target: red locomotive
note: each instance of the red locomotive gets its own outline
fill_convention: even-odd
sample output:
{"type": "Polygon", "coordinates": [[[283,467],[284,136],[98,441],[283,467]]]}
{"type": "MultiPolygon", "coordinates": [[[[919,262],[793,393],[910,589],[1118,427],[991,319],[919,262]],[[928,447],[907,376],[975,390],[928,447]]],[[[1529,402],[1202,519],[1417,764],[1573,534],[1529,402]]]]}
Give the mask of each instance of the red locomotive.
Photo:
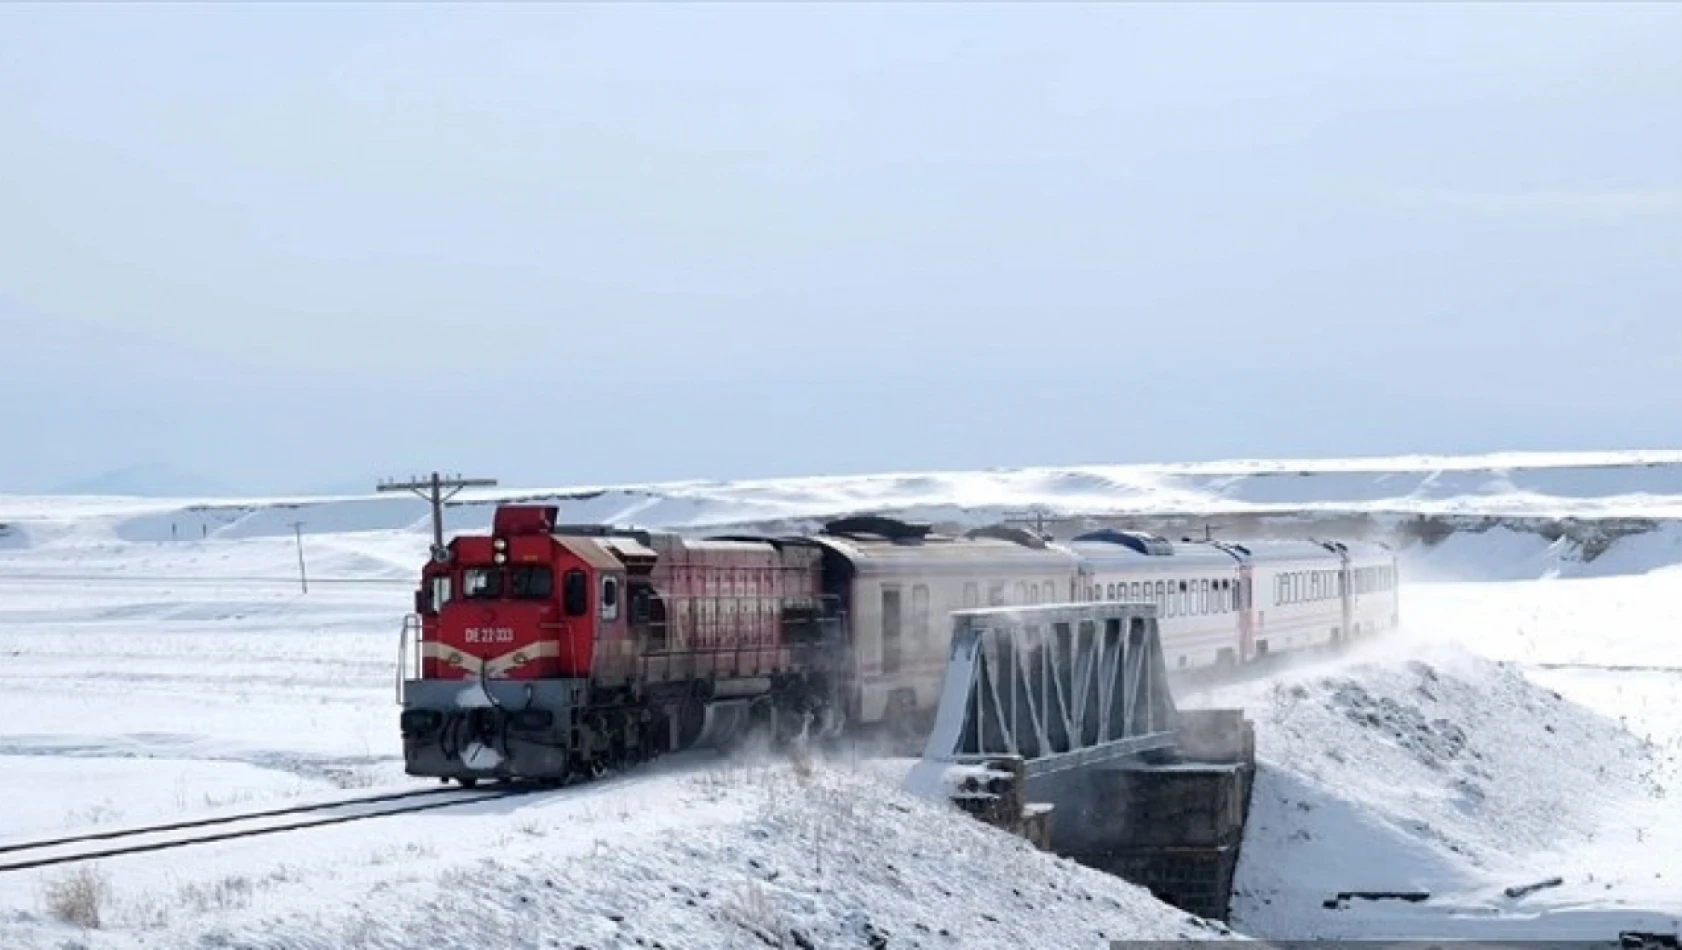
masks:
{"type": "Polygon", "coordinates": [[[504,505],[496,513],[491,535],[457,537],[424,568],[411,661],[420,675],[404,683],[402,724],[408,773],[457,779],[469,786],[480,777],[556,780],[696,744],[727,742],[751,719],[784,734],[813,724],[830,729],[843,661],[839,609],[821,590],[821,550],[811,543],[743,540],[688,540],[674,534],[555,524],[557,507],[504,505]]]}

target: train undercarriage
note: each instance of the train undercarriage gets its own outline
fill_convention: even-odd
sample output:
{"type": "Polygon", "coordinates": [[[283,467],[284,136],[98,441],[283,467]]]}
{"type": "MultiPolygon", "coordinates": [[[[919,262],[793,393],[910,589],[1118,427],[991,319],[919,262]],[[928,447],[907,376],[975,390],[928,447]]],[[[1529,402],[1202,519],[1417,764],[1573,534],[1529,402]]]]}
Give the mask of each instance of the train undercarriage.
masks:
{"type": "Polygon", "coordinates": [[[532,680],[416,679],[403,681],[401,722],[406,774],[474,786],[481,781],[518,781],[557,785],[588,778],[674,752],[700,748],[729,749],[758,734],[777,746],[803,736],[816,740],[840,734],[844,717],[835,685],[820,677],[786,677],[766,681],[766,690],[750,695],[720,695],[698,683],[668,684],[640,695],[626,689],[602,690],[583,679],[532,680]]]}

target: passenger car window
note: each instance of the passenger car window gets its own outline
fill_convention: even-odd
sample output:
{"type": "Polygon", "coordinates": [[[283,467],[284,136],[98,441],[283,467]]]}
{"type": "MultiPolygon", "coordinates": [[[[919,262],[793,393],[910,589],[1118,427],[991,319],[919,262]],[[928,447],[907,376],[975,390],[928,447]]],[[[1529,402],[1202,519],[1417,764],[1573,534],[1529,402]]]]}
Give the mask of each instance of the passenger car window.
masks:
{"type": "Polygon", "coordinates": [[[912,614],[912,631],[915,641],[921,646],[926,645],[931,633],[929,590],[926,585],[917,585],[912,588],[911,608],[912,614]]]}

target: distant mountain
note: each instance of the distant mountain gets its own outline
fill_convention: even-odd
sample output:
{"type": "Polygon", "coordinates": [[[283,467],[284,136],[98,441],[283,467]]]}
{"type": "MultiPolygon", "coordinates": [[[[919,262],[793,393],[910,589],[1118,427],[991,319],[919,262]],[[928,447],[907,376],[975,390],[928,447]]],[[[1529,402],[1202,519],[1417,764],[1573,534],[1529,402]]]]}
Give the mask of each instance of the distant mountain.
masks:
{"type": "Polygon", "coordinates": [[[189,498],[238,495],[230,486],[165,463],[133,465],[112,470],[57,486],[53,493],[72,495],[98,495],[189,498]]]}

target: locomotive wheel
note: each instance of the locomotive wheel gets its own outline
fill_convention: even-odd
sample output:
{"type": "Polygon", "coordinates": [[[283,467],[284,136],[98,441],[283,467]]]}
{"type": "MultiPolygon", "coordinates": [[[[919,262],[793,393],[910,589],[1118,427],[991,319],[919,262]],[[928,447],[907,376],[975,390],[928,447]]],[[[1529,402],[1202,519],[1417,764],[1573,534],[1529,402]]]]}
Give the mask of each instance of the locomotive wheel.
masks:
{"type": "Polygon", "coordinates": [[[705,721],[705,707],[700,700],[691,697],[684,700],[676,711],[679,726],[677,748],[673,751],[682,751],[691,747],[700,738],[705,721]]]}

